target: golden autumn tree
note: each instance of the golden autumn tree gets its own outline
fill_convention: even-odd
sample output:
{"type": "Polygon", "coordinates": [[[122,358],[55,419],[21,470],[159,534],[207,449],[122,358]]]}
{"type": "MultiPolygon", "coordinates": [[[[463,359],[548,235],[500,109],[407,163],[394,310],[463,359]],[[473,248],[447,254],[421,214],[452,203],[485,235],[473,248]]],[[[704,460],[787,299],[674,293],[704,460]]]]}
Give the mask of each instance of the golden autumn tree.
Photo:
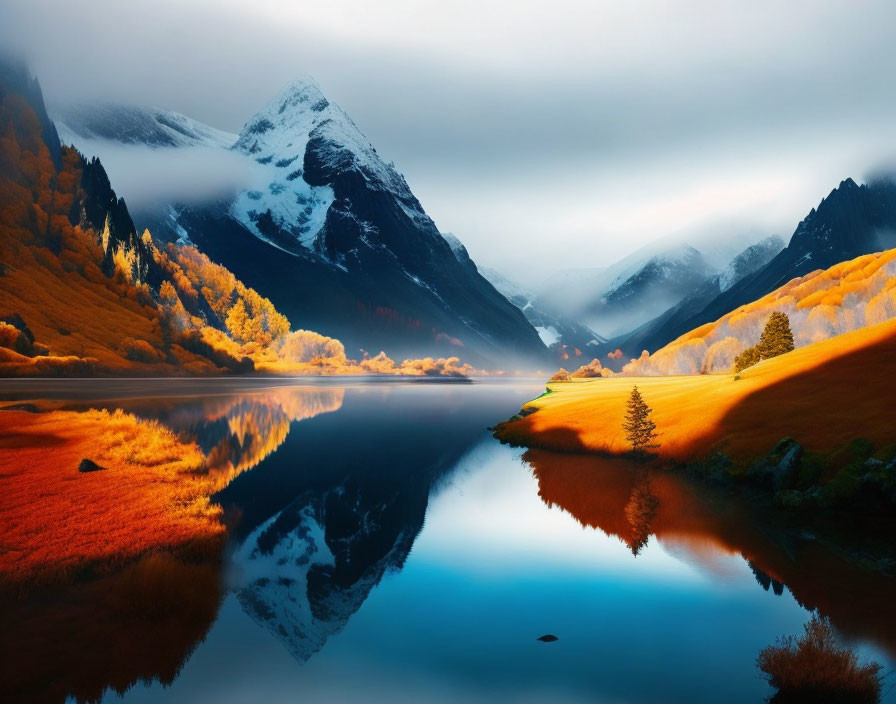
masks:
{"type": "Polygon", "coordinates": [[[734,358],[734,371],[738,373],[743,370],[758,363],[762,358],[757,346],[753,346],[745,350],[734,358]]]}
{"type": "Polygon", "coordinates": [[[249,319],[243,299],[240,298],[236,301],[227,314],[225,324],[232,337],[236,339],[246,339],[251,337],[247,330],[247,324],[249,319]]]}

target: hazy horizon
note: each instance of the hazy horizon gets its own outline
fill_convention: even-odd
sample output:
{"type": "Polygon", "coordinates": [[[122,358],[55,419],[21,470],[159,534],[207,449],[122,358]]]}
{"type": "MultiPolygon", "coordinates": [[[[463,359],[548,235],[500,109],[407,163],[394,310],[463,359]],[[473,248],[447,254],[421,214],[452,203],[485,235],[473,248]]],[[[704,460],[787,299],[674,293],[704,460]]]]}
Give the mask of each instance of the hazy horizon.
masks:
{"type": "Polygon", "coordinates": [[[896,10],[889,2],[753,4],[748,8],[699,1],[682,8],[657,0],[634,7],[605,3],[556,2],[548,12],[538,3],[479,4],[418,2],[297,4],[263,0],[250,7],[240,2],[86,2],[74,6],[51,0],[6,3],[0,11],[0,32],[4,45],[23,54],[51,102],[103,100],[168,108],[234,133],[293,77],[312,74],[330,99],[341,105],[386,159],[393,160],[440,229],[458,235],[477,262],[525,281],[550,267],[603,267],[658,239],[697,231],[730,241],[745,233],[790,235],[799,220],[845,177],[861,181],[894,156],[896,97],[888,88],[896,56],[889,32],[896,10]]]}

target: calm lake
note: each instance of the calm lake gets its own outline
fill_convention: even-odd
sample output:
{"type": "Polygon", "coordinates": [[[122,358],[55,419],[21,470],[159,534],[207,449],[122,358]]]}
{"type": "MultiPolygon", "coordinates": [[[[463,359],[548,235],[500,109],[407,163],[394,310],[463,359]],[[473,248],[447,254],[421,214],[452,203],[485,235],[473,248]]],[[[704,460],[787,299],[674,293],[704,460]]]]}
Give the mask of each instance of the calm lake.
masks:
{"type": "Polygon", "coordinates": [[[772,692],[755,665],[757,654],[781,635],[799,634],[815,608],[828,617],[863,659],[877,659],[891,673],[896,653],[895,581],[866,566],[835,538],[782,523],[780,517],[717,489],[690,485],[682,477],[646,471],[623,462],[502,446],[487,430],[544,390],[543,382],[432,383],[313,380],[293,384],[244,380],[2,382],[2,405],[51,400],[57,409],[117,408],[160,423],[211,455],[226,455],[234,475],[215,496],[229,528],[226,549],[209,566],[218,589],[199,590],[190,570],[170,577],[159,594],[146,594],[138,579],[109,585],[56,584],[20,594],[3,605],[5,659],[15,662],[0,684],[0,700],[60,701],[220,702],[760,702],[772,692]],[[150,604],[141,614],[114,607],[120,602],[150,604]],[[89,640],[71,637],[95,629],[89,640]]]}

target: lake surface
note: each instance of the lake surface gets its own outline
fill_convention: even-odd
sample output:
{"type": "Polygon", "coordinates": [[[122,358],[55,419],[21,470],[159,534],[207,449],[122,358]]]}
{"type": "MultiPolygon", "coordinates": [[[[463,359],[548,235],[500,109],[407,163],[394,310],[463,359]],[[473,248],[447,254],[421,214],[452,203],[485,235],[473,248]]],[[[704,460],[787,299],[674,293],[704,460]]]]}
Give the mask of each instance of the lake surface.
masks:
{"type": "Polygon", "coordinates": [[[116,408],[159,423],[198,444],[209,457],[226,457],[233,476],[212,499],[222,506],[228,527],[227,545],[205,571],[174,572],[148,596],[141,582],[106,575],[91,582],[50,585],[6,599],[4,649],[15,649],[13,697],[41,701],[211,702],[760,702],[772,692],[754,665],[759,651],[783,635],[800,633],[815,608],[829,617],[863,659],[875,659],[891,672],[896,648],[892,579],[863,564],[843,544],[823,534],[800,530],[726,493],[609,460],[518,449],[499,444],[487,430],[543,390],[543,382],[436,383],[305,381],[298,385],[252,381],[95,381],[2,383],[0,399],[18,405],[37,398],[67,409],[116,408]],[[120,603],[147,603],[141,614],[114,606],[120,603]],[[201,588],[198,576],[211,573],[217,588],[201,588]],[[555,643],[536,640],[547,633],[557,636],[555,643]]]}

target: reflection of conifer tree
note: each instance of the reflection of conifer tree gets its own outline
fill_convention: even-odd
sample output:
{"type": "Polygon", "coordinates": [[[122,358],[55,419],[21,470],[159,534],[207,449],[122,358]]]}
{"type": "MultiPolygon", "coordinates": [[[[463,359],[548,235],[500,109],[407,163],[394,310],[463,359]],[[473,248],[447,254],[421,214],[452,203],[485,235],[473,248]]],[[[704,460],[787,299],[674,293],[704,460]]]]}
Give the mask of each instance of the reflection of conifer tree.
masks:
{"type": "Polygon", "coordinates": [[[655,516],[659,500],[652,494],[647,472],[642,472],[639,476],[632,489],[629,500],[625,507],[624,512],[630,527],[630,533],[626,543],[636,557],[649,541],[651,523],[655,516]]]}
{"type": "Polygon", "coordinates": [[[748,563],[759,585],[766,591],[768,591],[771,585],[772,581],[771,577],[766,573],[757,567],[753,562],[749,561],[748,563]]]}

